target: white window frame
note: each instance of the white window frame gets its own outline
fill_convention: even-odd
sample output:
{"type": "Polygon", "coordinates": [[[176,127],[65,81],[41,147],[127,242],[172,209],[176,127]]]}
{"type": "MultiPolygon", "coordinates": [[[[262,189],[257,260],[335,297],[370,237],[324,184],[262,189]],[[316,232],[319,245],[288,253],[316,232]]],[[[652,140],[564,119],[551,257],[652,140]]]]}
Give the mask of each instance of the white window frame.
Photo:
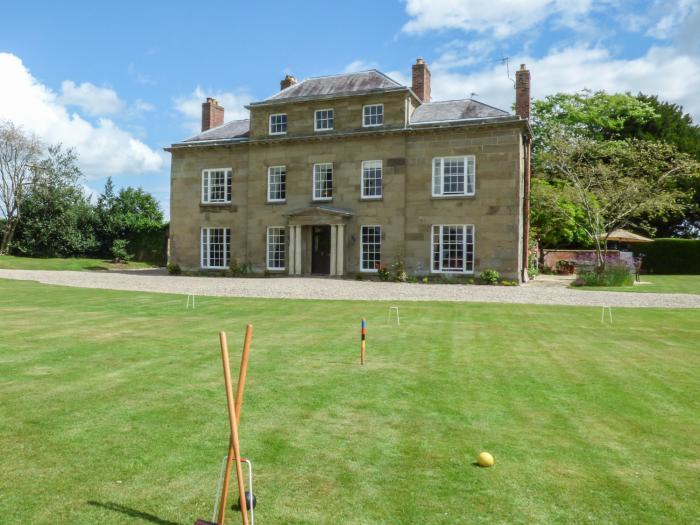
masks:
{"type": "Polygon", "coordinates": [[[334,108],[327,108],[325,109],[318,109],[314,111],[314,131],[329,131],[334,129],[334,124],[335,120],[334,113],[334,108]],[[331,112],[330,118],[326,117],[326,119],[321,119],[326,121],[330,120],[332,123],[331,127],[321,128],[318,127],[318,112],[331,112]]]}
{"type": "Polygon", "coordinates": [[[361,198],[364,200],[375,200],[383,198],[383,164],[382,160],[369,160],[361,162],[361,178],[360,182],[361,192],[361,198]],[[366,166],[369,169],[379,169],[379,195],[367,195],[365,192],[365,170],[366,166]]]}
{"type": "Polygon", "coordinates": [[[231,203],[232,168],[209,168],[201,170],[201,204],[224,204],[231,203]],[[224,199],[211,199],[211,178],[213,173],[217,173],[219,172],[224,172],[224,199]]]}
{"type": "Polygon", "coordinates": [[[267,187],[267,202],[274,203],[281,203],[286,202],[286,166],[268,166],[267,187]],[[283,190],[284,198],[272,198],[272,184],[271,180],[273,175],[278,175],[282,178],[278,184],[279,184],[283,190]],[[274,170],[282,170],[282,173],[273,173],[274,170]]]}
{"type": "Polygon", "coordinates": [[[474,274],[475,262],[476,256],[475,228],[473,224],[437,224],[431,225],[430,232],[429,251],[430,272],[434,274],[448,274],[452,275],[457,274],[474,274]],[[445,227],[459,227],[463,228],[463,262],[461,271],[449,269],[445,270],[443,267],[444,254],[443,233],[445,227]],[[435,244],[434,242],[435,228],[439,228],[439,245],[440,247],[439,268],[435,270],[434,263],[434,254],[435,244]],[[471,235],[471,269],[468,268],[468,231],[471,235]]]}
{"type": "Polygon", "coordinates": [[[204,269],[225,269],[229,267],[230,259],[230,240],[231,232],[230,228],[220,227],[202,227],[200,235],[200,267],[204,269]],[[223,246],[223,260],[224,264],[221,266],[218,265],[214,266],[210,264],[211,258],[211,236],[212,230],[223,230],[224,239],[223,246]]]}
{"type": "Polygon", "coordinates": [[[432,176],[432,197],[462,197],[475,195],[476,179],[476,166],[475,155],[465,155],[461,156],[456,156],[434,157],[431,164],[432,176]],[[459,160],[464,161],[464,188],[462,192],[445,192],[445,161],[454,161],[459,160]]]}
{"type": "MultiPolygon", "coordinates": [[[[288,117],[286,113],[278,113],[276,114],[270,114],[268,120],[268,127],[269,135],[286,135],[288,127],[288,117]],[[273,117],[282,117],[283,115],[285,118],[284,127],[284,131],[273,131],[273,117]]],[[[275,126],[280,125],[280,123],[276,123],[275,126]]]]}
{"type": "Polygon", "coordinates": [[[373,127],[382,126],[384,123],[384,104],[369,104],[363,106],[362,115],[362,127],[373,127]],[[367,109],[374,107],[381,107],[381,123],[367,124],[365,119],[368,117],[372,118],[372,115],[366,115],[365,113],[367,109]]]}
{"type": "Polygon", "coordinates": [[[333,163],[314,163],[312,169],[312,200],[317,202],[321,201],[332,201],[333,197],[333,188],[334,168],[333,163]],[[330,189],[331,197],[317,197],[316,174],[316,168],[322,166],[330,166],[331,172],[330,185],[330,189]]]}
{"type": "Polygon", "coordinates": [[[266,233],[266,268],[270,271],[286,271],[287,244],[287,228],[284,226],[268,226],[266,233]],[[281,230],[283,237],[281,243],[276,243],[279,247],[281,244],[282,258],[282,266],[278,267],[274,267],[270,265],[271,246],[270,239],[271,241],[270,235],[276,230],[281,230]]]}
{"type": "Polygon", "coordinates": [[[360,272],[367,273],[377,273],[379,268],[364,268],[365,243],[363,241],[363,232],[364,228],[379,228],[379,235],[378,233],[379,240],[379,263],[381,266],[381,251],[382,241],[381,243],[382,230],[381,225],[360,225],[360,240],[359,244],[360,252],[360,260],[359,258],[360,266],[360,272]]]}

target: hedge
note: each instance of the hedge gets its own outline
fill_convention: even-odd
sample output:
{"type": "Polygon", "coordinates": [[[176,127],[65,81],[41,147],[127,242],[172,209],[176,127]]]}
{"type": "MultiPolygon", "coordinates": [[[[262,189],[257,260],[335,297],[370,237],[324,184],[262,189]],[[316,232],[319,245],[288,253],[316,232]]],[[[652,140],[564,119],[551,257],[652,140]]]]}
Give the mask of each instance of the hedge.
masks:
{"type": "Polygon", "coordinates": [[[149,263],[160,266],[165,266],[167,259],[167,247],[169,227],[167,224],[160,228],[136,233],[131,236],[127,237],[128,245],[128,251],[133,254],[135,260],[149,263]]]}
{"type": "Polygon", "coordinates": [[[669,238],[660,238],[651,243],[633,245],[633,252],[635,256],[640,254],[644,256],[642,266],[644,272],[658,274],[700,274],[700,240],[669,238]]]}

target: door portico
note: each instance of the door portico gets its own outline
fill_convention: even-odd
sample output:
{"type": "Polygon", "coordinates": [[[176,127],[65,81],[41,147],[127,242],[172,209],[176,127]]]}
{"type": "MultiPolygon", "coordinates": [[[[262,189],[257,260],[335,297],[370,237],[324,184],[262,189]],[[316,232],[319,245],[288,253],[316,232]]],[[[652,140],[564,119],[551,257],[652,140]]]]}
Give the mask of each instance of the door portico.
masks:
{"type": "Polygon", "coordinates": [[[301,275],[315,273],[326,274],[325,269],[329,262],[322,262],[329,242],[323,236],[328,234],[326,229],[314,227],[327,227],[330,231],[330,241],[329,268],[327,276],[344,275],[344,260],[345,228],[347,219],[353,215],[351,211],[325,206],[313,206],[293,211],[288,214],[289,226],[289,275],[301,275]]]}

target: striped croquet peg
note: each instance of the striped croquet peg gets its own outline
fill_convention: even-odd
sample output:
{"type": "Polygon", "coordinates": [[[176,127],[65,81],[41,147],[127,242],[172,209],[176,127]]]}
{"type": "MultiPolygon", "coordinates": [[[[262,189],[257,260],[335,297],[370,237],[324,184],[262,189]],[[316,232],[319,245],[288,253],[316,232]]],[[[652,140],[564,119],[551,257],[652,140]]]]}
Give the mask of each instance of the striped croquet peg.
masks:
{"type": "Polygon", "coordinates": [[[365,361],[365,357],[366,335],[366,320],[363,318],[361,322],[361,351],[360,355],[361,365],[364,365],[365,361]]]}

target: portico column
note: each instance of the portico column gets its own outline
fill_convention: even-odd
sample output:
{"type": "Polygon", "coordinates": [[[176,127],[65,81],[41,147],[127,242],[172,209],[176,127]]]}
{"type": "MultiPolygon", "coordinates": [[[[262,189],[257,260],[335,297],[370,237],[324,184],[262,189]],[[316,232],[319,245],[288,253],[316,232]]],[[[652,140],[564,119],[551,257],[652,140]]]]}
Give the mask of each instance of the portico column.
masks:
{"type": "Polygon", "coordinates": [[[337,237],[337,254],[336,258],[337,266],[337,275],[342,276],[344,275],[344,224],[340,224],[336,227],[338,228],[337,237]]]}
{"type": "Polygon", "coordinates": [[[289,231],[289,252],[288,273],[292,276],[295,272],[295,240],[296,236],[295,234],[296,230],[296,226],[290,226],[289,231]]]}
{"type": "Polygon", "coordinates": [[[331,249],[330,258],[330,276],[336,275],[336,271],[337,249],[336,245],[337,243],[337,225],[330,225],[331,240],[330,245],[331,249]]]}
{"type": "Polygon", "coordinates": [[[295,254],[294,258],[295,262],[295,274],[300,276],[302,272],[301,255],[301,236],[302,226],[296,226],[295,239],[295,254]]]}

